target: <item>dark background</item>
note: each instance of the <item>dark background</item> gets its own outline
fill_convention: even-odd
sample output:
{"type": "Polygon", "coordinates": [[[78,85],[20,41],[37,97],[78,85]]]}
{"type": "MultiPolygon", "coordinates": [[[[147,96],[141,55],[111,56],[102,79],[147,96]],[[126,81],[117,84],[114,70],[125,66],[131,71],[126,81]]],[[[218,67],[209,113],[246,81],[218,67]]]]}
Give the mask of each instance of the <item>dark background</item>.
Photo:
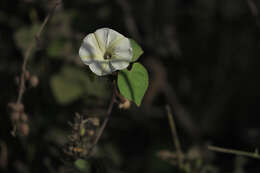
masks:
{"type": "Polygon", "coordinates": [[[17,99],[18,89],[14,79],[20,75],[24,51],[53,5],[52,0],[0,0],[0,75],[1,79],[0,92],[0,172],[73,172],[77,169],[62,163],[61,146],[65,144],[70,131],[68,121],[72,121],[76,111],[85,116],[96,116],[103,119],[112,93],[109,77],[96,78],[80,60],[78,52],[83,37],[99,28],[108,27],[136,40],[145,52],[139,60],[148,69],[150,76],[150,84],[141,107],[137,108],[133,103],[129,110],[122,110],[115,106],[110,120],[101,139],[98,144],[96,153],[91,160],[85,172],[109,172],[114,173],[151,172],[185,172],[177,168],[173,161],[158,154],[162,150],[171,153],[175,151],[165,108],[166,103],[171,106],[183,152],[197,157],[186,161],[192,170],[186,172],[255,173],[260,171],[259,160],[212,152],[207,149],[207,144],[253,152],[260,146],[259,111],[260,99],[259,95],[260,49],[260,26],[257,8],[260,8],[260,2],[256,0],[111,0],[64,0],[46,27],[29,60],[27,68],[30,73],[38,77],[39,85],[34,88],[28,82],[23,100],[25,111],[29,118],[29,134],[25,137],[11,137],[12,124],[7,104],[17,99]]]}

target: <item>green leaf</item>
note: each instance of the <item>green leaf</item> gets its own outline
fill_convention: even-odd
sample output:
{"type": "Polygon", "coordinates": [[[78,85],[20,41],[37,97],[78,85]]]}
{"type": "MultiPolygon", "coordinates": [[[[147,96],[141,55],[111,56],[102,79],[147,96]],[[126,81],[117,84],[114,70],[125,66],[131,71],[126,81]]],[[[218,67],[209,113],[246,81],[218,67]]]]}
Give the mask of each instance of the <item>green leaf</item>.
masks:
{"type": "Polygon", "coordinates": [[[63,105],[68,104],[76,100],[83,94],[84,94],[84,89],[80,83],[80,81],[75,80],[73,82],[64,76],[60,75],[54,75],[51,79],[51,81],[50,82],[53,93],[58,103],[63,104],[63,105]]]}
{"type": "Polygon", "coordinates": [[[64,66],[61,71],[61,72],[53,76],[52,77],[50,81],[50,85],[53,93],[58,103],[63,104],[63,105],[68,104],[78,99],[85,93],[86,89],[85,85],[90,82],[88,77],[83,71],[73,67],[68,66],[64,66]]]}
{"type": "Polygon", "coordinates": [[[143,51],[141,47],[132,39],[130,39],[130,41],[133,51],[133,56],[131,62],[134,62],[138,60],[139,58],[143,53],[143,51]]]}
{"type": "Polygon", "coordinates": [[[81,172],[86,173],[90,172],[90,165],[89,164],[86,160],[80,159],[76,160],[74,163],[75,165],[81,172]]]}
{"type": "Polygon", "coordinates": [[[129,100],[130,100],[136,103],[137,106],[140,106],[144,95],[148,87],[148,79],[149,81],[148,73],[144,66],[139,63],[134,63],[131,70],[129,71],[126,69],[119,71],[118,76],[117,84],[121,94],[129,100]]]}

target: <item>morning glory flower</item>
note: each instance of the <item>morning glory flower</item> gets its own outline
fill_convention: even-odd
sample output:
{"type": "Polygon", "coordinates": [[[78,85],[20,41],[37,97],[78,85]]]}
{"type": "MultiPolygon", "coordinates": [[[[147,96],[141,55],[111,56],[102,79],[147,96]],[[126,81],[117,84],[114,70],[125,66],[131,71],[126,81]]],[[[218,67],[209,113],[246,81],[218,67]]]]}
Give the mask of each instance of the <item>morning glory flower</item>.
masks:
{"type": "Polygon", "coordinates": [[[101,28],[92,33],[89,34],[85,37],[79,50],[79,55],[84,64],[88,65],[91,71],[97,75],[101,76],[110,74],[117,70],[121,70],[127,68],[132,58],[133,54],[133,50],[131,46],[130,40],[118,32],[108,28],[101,28]]]}

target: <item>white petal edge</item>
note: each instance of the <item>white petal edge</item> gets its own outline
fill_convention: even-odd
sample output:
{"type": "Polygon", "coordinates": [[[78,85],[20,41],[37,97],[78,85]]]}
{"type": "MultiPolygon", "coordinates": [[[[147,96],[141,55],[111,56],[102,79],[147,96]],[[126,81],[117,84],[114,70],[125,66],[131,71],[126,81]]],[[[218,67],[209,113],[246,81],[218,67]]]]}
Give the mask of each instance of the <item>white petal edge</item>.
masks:
{"type": "Polygon", "coordinates": [[[107,45],[106,43],[107,47],[108,48],[118,41],[119,40],[126,37],[123,36],[123,35],[112,29],[107,30],[109,31],[107,38],[107,45]]]}
{"type": "Polygon", "coordinates": [[[133,56],[133,51],[130,40],[128,38],[125,38],[121,39],[117,44],[116,43],[112,49],[113,55],[114,55],[113,59],[124,60],[130,62],[133,56]]]}
{"type": "Polygon", "coordinates": [[[88,65],[92,63],[94,61],[99,60],[103,60],[103,56],[102,52],[98,46],[97,42],[93,33],[89,34],[84,38],[81,46],[79,50],[79,55],[81,59],[84,63],[88,65]]]}
{"type": "Polygon", "coordinates": [[[122,38],[124,38],[124,36],[118,32],[112,29],[108,28],[103,28],[96,30],[94,33],[98,39],[98,40],[101,44],[101,45],[107,49],[108,47],[116,41],[122,38]]]}
{"type": "Polygon", "coordinates": [[[89,67],[92,72],[99,76],[102,76],[110,74],[115,71],[117,70],[112,66],[110,62],[94,62],[90,64],[89,67]]]}
{"type": "Polygon", "coordinates": [[[102,28],[97,30],[93,33],[97,36],[96,37],[98,40],[101,46],[104,51],[107,49],[107,44],[109,32],[110,29],[108,28],[102,28]]]}
{"type": "Polygon", "coordinates": [[[118,60],[119,61],[112,61],[111,64],[113,67],[114,68],[117,70],[121,70],[127,68],[128,67],[130,63],[126,61],[122,61],[118,60]]]}

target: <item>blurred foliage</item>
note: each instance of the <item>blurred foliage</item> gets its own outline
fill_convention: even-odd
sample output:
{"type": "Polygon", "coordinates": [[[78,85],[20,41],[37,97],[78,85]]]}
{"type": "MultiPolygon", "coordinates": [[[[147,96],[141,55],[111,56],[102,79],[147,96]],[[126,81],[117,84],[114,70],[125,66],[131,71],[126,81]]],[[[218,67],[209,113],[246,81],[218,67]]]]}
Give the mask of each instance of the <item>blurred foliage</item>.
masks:
{"type": "MultiPolygon", "coordinates": [[[[40,25],[36,24],[35,24],[30,27],[24,27],[20,29],[16,32],[14,36],[16,38],[14,38],[17,45],[19,47],[23,54],[25,54],[27,48],[31,42],[31,41],[35,39],[35,36],[40,27],[40,25]]],[[[34,53],[34,49],[32,52],[32,56],[34,53]]]]}
{"type": "MultiPolygon", "coordinates": [[[[90,75],[88,75],[81,70],[77,68],[68,66],[63,66],[60,73],[53,75],[50,81],[50,85],[52,89],[54,95],[59,104],[67,104],[72,102],[80,98],[84,98],[88,99],[88,96],[97,97],[100,99],[103,99],[107,97],[107,92],[105,91],[109,89],[106,88],[106,81],[99,79],[96,77],[91,77],[94,79],[91,79],[90,75]]],[[[93,104],[95,104],[94,101],[93,104]]]]}
{"type": "Polygon", "coordinates": [[[90,172],[90,166],[88,162],[85,160],[79,159],[75,161],[75,165],[82,173],[86,173],[90,172]]]}
{"type": "MultiPolygon", "coordinates": [[[[20,75],[24,52],[30,41],[34,39],[34,35],[52,6],[53,0],[0,0],[0,74],[1,78],[0,117],[0,172],[7,173],[49,172],[53,173],[66,172],[106,172],[116,173],[149,172],[181,172],[172,160],[159,157],[157,153],[164,149],[174,156],[175,150],[173,146],[164,105],[177,98],[177,106],[173,109],[182,146],[185,153],[200,153],[194,158],[187,157],[187,167],[186,172],[199,173],[205,172],[236,173],[260,172],[259,161],[210,152],[203,146],[209,143],[225,147],[250,151],[260,146],[259,114],[260,94],[259,66],[260,62],[260,32],[259,17],[255,16],[247,0],[124,0],[65,0],[51,19],[29,60],[28,71],[39,78],[39,84],[35,89],[28,85],[23,101],[29,119],[30,131],[29,136],[13,138],[10,134],[11,127],[10,114],[6,104],[16,100],[17,94],[16,76],[20,75]],[[140,108],[133,105],[127,110],[122,110],[115,107],[110,120],[92,158],[87,160],[64,162],[63,145],[67,142],[70,128],[67,121],[72,121],[76,111],[87,117],[97,117],[103,120],[112,92],[111,77],[95,77],[79,59],[78,50],[82,40],[87,34],[101,27],[109,27],[137,41],[145,51],[140,60],[146,66],[151,77],[148,91],[140,108]],[[190,118],[198,129],[199,135],[185,125],[186,117],[190,118]],[[161,85],[166,79],[169,85],[161,85]],[[165,95],[164,90],[171,91],[165,95]]],[[[260,1],[253,1],[257,10],[260,9],[260,1]]]]}

